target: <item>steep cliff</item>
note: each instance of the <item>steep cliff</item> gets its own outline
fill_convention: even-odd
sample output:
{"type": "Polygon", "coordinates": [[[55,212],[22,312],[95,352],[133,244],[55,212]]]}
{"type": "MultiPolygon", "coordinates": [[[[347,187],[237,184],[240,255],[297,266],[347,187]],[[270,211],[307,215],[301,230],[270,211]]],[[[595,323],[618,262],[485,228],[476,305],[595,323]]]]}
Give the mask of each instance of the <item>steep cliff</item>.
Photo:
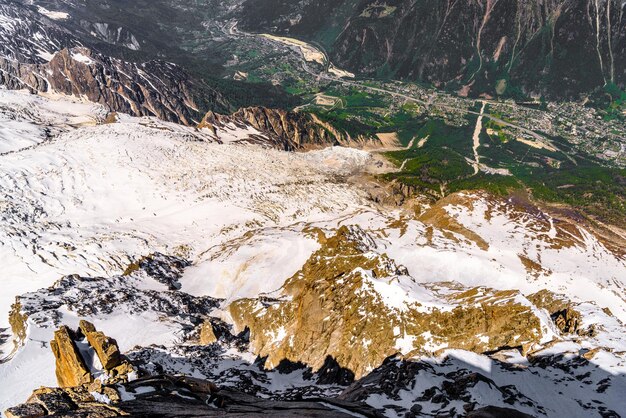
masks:
{"type": "MultiPolygon", "coordinates": [[[[27,89],[34,93],[56,93],[83,98],[106,106],[112,111],[138,116],[155,116],[164,120],[190,125],[196,124],[202,117],[198,107],[209,105],[219,109],[230,108],[225,99],[212,88],[202,85],[180,66],[158,60],[131,62],[108,55],[91,47],[85,47],[80,33],[72,33],[60,24],[66,14],[58,12],[43,11],[14,2],[8,3],[0,2],[0,84],[12,89],[27,89]]],[[[120,31],[120,43],[131,42],[133,38],[120,31]]]]}
{"type": "Polygon", "coordinates": [[[7,77],[4,84],[12,88],[29,88],[32,92],[47,93],[59,93],[79,97],[83,97],[92,102],[103,104],[113,111],[125,113],[136,116],[155,116],[165,120],[189,125],[193,123],[198,114],[192,91],[192,82],[182,69],[174,65],[158,61],[152,61],[141,64],[134,64],[102,55],[83,47],[64,49],[54,55],[49,62],[41,64],[22,64],[0,58],[0,65],[7,77]]]}

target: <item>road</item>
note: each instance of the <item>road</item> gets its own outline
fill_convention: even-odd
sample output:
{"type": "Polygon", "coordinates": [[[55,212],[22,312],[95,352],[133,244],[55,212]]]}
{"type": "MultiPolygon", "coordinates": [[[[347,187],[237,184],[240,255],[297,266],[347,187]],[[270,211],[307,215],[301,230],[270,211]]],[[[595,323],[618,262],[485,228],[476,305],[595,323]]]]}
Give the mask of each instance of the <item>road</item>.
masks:
{"type": "MultiPolygon", "coordinates": [[[[334,82],[347,86],[357,87],[359,90],[382,94],[403,99],[423,106],[427,109],[434,107],[458,113],[466,113],[492,120],[500,125],[510,127],[518,130],[533,137],[536,141],[549,146],[563,153],[573,161],[571,157],[556,147],[554,143],[544,136],[532,130],[484,112],[485,106],[479,112],[468,109],[468,107],[461,107],[437,103],[433,103],[432,97],[427,101],[418,98],[404,93],[391,90],[387,88],[376,87],[367,85],[362,82],[338,77],[332,75],[326,71],[320,72],[310,69],[301,53],[302,61],[302,69],[311,76],[318,79],[334,82]]],[[[237,27],[237,22],[235,21],[230,23],[224,32],[231,36],[238,36],[253,37],[260,36],[263,34],[255,34],[240,31],[237,27]]],[[[330,67],[331,63],[328,53],[320,45],[308,43],[312,49],[314,48],[324,55],[326,62],[326,70],[330,67]]]]}

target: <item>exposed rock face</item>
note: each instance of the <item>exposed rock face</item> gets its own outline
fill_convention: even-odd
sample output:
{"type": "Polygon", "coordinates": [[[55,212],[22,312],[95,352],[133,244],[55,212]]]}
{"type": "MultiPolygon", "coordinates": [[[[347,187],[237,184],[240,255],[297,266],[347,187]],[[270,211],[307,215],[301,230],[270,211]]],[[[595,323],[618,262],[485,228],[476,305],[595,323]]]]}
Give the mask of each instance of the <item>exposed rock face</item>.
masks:
{"type": "Polygon", "coordinates": [[[511,408],[501,408],[483,405],[484,400],[474,396],[473,392],[482,385],[491,388],[493,397],[489,400],[500,404],[532,406],[533,402],[513,387],[500,385],[484,374],[475,372],[460,361],[453,359],[446,359],[443,364],[453,371],[443,374],[429,362],[404,360],[396,357],[390,357],[369,374],[348,387],[338,398],[349,401],[357,401],[380,396],[388,399],[387,407],[399,413],[406,410],[404,417],[411,418],[428,415],[457,417],[464,416],[489,417],[490,415],[480,415],[489,411],[497,417],[512,417],[527,418],[531,416],[511,408]],[[422,388],[408,396],[412,388],[417,386],[422,388]],[[439,379],[430,379],[434,375],[438,375],[439,379]],[[432,387],[428,382],[435,383],[432,387]]]}
{"type": "Polygon", "coordinates": [[[141,44],[134,34],[127,28],[113,24],[104,22],[89,22],[82,19],[79,23],[81,27],[97,38],[111,45],[120,46],[136,51],[141,49],[141,44]]]}
{"type": "Polygon", "coordinates": [[[554,314],[553,317],[556,325],[561,332],[568,334],[575,333],[579,330],[580,314],[572,309],[567,308],[554,314]]]}
{"type": "Polygon", "coordinates": [[[600,1],[588,0],[575,1],[559,0],[532,2],[524,0],[432,1],[399,0],[395,1],[357,0],[284,2],[280,0],[247,0],[239,14],[245,28],[257,31],[277,30],[301,38],[324,42],[336,64],[354,71],[404,77],[460,89],[468,93],[497,95],[513,91],[520,87],[531,93],[571,97],[611,82],[623,85],[626,81],[626,20],[623,1],[619,0],[600,1]]]}
{"type": "MultiPolygon", "coordinates": [[[[73,417],[80,416],[104,418],[125,415],[129,415],[114,406],[102,402],[98,402],[90,392],[86,385],[70,388],[42,388],[35,390],[25,403],[8,409],[5,413],[7,417],[22,418],[33,418],[43,416],[73,417]]],[[[109,390],[108,394],[113,394],[109,390]]],[[[112,390],[117,394],[116,390],[112,390]]]]}
{"type": "Polygon", "coordinates": [[[532,415],[526,414],[515,410],[510,408],[506,408],[491,406],[487,407],[481,408],[468,412],[467,418],[498,418],[502,417],[513,418],[532,418],[532,415]]]}
{"type": "Polygon", "coordinates": [[[78,331],[74,332],[64,325],[55,332],[55,337],[50,345],[56,360],[56,375],[60,387],[76,387],[93,383],[97,384],[89,389],[96,390],[101,389],[101,382],[105,381],[111,383],[128,380],[128,375],[135,370],[130,363],[122,357],[116,341],[103,333],[97,331],[93,324],[81,319],[78,331]],[[84,337],[88,345],[87,350],[94,350],[103,370],[92,370],[93,366],[88,365],[86,356],[78,347],[78,341],[84,337]],[[98,373],[97,377],[94,373],[98,373]]]}
{"type": "Polygon", "coordinates": [[[200,340],[200,344],[205,345],[211,344],[217,341],[217,338],[214,331],[213,326],[210,321],[205,321],[200,328],[200,334],[199,336],[200,340]]]}
{"type": "Polygon", "coordinates": [[[454,285],[429,289],[419,285],[401,268],[385,255],[377,252],[373,240],[357,227],[341,227],[335,236],[321,239],[322,248],[311,256],[302,269],[287,281],[280,291],[266,297],[235,301],[230,307],[231,314],[238,328],[250,327],[252,347],[259,356],[268,356],[267,365],[274,368],[283,359],[302,362],[316,369],[321,367],[328,356],[335,358],[339,365],[353,371],[358,379],[371,370],[386,357],[398,352],[405,354],[429,353],[443,347],[464,349],[479,352],[495,350],[501,347],[526,346],[538,341],[542,335],[541,320],[533,313],[530,303],[516,291],[496,291],[484,288],[467,289],[454,285]],[[397,293],[391,291],[392,283],[403,289],[397,293]]]}
{"type": "Polygon", "coordinates": [[[259,107],[250,107],[241,109],[229,116],[220,115],[210,112],[206,115],[198,127],[210,129],[214,131],[216,127],[222,127],[228,124],[234,124],[243,128],[250,126],[261,132],[267,138],[256,138],[259,143],[268,144],[275,148],[289,151],[321,148],[329,146],[372,147],[381,147],[381,142],[376,138],[352,138],[348,133],[340,131],[325,123],[314,115],[306,113],[292,112],[279,109],[271,109],[259,107]]]}
{"type": "Polygon", "coordinates": [[[107,336],[103,333],[97,331],[94,325],[87,321],[81,319],[79,327],[82,333],[86,338],[89,344],[96,352],[101,363],[105,370],[111,370],[121,365],[122,361],[121,354],[115,340],[107,336]]]}
{"type": "Polygon", "coordinates": [[[56,374],[58,382],[61,387],[74,387],[89,383],[93,381],[93,377],[91,374],[74,342],[72,333],[67,326],[62,326],[56,331],[54,340],[49,343],[56,360],[56,374]]]}
{"type": "Polygon", "coordinates": [[[18,299],[12,306],[12,308],[9,317],[9,324],[10,324],[12,333],[14,337],[16,346],[18,346],[23,343],[26,337],[27,326],[26,321],[28,317],[21,312],[22,307],[18,299]]]}
{"type": "MultiPolygon", "coordinates": [[[[32,7],[24,6],[18,1],[4,1],[0,6],[0,15],[6,23],[0,29],[0,57],[8,58],[8,61],[36,64],[42,64],[47,62],[48,55],[63,48],[81,46],[80,42],[67,30],[58,25],[53,21],[38,13],[32,7]]],[[[7,79],[7,74],[0,70],[0,82],[7,79]]]]}
{"type": "Polygon", "coordinates": [[[167,286],[169,290],[175,290],[180,289],[181,285],[179,280],[185,268],[190,266],[190,262],[178,257],[169,256],[159,253],[155,253],[147,256],[143,257],[129,265],[124,272],[124,276],[129,276],[136,272],[141,272],[160,283],[167,286]]]}
{"type": "Polygon", "coordinates": [[[571,302],[565,297],[561,295],[555,294],[547,290],[543,290],[534,294],[527,296],[536,306],[547,310],[550,314],[551,318],[559,331],[563,335],[572,334],[582,336],[593,336],[596,332],[595,327],[591,326],[584,328],[582,322],[582,314],[574,308],[571,302]]]}
{"type": "Polygon", "coordinates": [[[163,120],[192,125],[198,116],[192,92],[193,87],[189,78],[181,68],[174,65],[157,61],[151,61],[138,65],[98,54],[86,48],[64,49],[54,55],[50,62],[39,64],[21,64],[0,58],[0,66],[9,77],[4,83],[11,88],[27,88],[34,92],[54,92],[86,98],[91,101],[107,106],[113,111],[139,116],[156,116],[163,120]]]}
{"type": "Polygon", "coordinates": [[[36,7],[17,2],[0,3],[0,21],[11,22],[0,26],[0,84],[10,89],[27,89],[35,93],[57,93],[71,95],[107,106],[111,111],[125,113],[136,116],[155,116],[164,120],[194,126],[202,117],[197,102],[220,109],[229,108],[224,98],[212,88],[199,84],[190,74],[177,65],[157,60],[135,63],[113,57],[101,51],[111,51],[95,38],[123,48],[139,49],[140,45],[134,35],[121,27],[114,29],[107,24],[90,24],[85,21],[86,27],[68,24],[72,29],[71,33],[60,21],[56,21],[36,12],[36,7]]]}
{"type": "Polygon", "coordinates": [[[47,414],[47,410],[41,405],[32,403],[27,403],[8,409],[5,413],[6,418],[37,418],[45,416],[47,414]]]}
{"type": "Polygon", "coordinates": [[[110,277],[82,277],[74,275],[61,278],[50,288],[26,294],[19,298],[22,307],[21,311],[23,316],[45,326],[56,327],[61,325],[60,317],[52,312],[63,305],[78,316],[87,317],[124,313],[129,315],[154,314],[153,320],[188,322],[198,325],[202,323],[207,314],[218,305],[219,301],[209,297],[194,297],[185,293],[167,290],[179,279],[181,274],[180,265],[187,262],[177,257],[156,254],[141,259],[138,267],[128,270],[126,275],[110,277]],[[159,286],[163,286],[163,290],[155,290],[159,286]]]}

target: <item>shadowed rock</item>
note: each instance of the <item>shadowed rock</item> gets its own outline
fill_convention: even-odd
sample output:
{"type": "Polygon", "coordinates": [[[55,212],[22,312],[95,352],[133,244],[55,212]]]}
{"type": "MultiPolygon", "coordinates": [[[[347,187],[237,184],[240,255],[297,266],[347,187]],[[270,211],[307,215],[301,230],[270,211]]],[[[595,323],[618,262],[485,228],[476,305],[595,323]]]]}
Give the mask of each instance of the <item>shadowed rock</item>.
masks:
{"type": "Polygon", "coordinates": [[[38,404],[23,404],[9,409],[5,412],[6,418],[37,418],[45,416],[47,413],[46,409],[42,406],[38,404]]]}
{"type": "Polygon", "coordinates": [[[518,411],[513,409],[491,406],[481,408],[467,413],[467,418],[532,418],[532,416],[518,411]]]}
{"type": "Polygon", "coordinates": [[[281,417],[343,417],[358,416],[376,418],[384,416],[366,404],[323,398],[300,401],[282,401],[263,399],[230,389],[222,389],[205,380],[188,377],[179,377],[162,375],[139,379],[132,382],[106,387],[125,393],[125,400],[114,401],[108,404],[97,401],[85,386],[72,389],[56,389],[44,388],[36,390],[26,403],[7,410],[7,416],[14,418],[33,418],[47,415],[66,416],[111,417],[116,416],[201,417],[223,416],[252,417],[264,416],[281,417]]]}

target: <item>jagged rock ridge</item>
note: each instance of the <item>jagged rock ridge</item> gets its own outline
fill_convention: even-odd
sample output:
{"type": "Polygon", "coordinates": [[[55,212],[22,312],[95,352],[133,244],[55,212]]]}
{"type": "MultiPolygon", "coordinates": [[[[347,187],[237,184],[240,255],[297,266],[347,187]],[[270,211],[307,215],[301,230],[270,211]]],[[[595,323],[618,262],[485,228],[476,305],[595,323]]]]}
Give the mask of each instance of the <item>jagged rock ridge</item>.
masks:
{"type": "Polygon", "coordinates": [[[46,16],[18,3],[0,4],[0,38],[2,42],[0,49],[0,84],[12,89],[27,89],[34,93],[57,93],[76,96],[107,106],[111,111],[125,113],[136,116],[155,116],[165,120],[194,126],[201,117],[197,97],[201,90],[203,103],[213,102],[219,107],[226,102],[217,92],[205,87],[199,89],[190,75],[180,67],[170,63],[154,60],[138,63],[133,63],[105,55],[85,46],[78,38],[46,16]]]}
{"type": "Polygon", "coordinates": [[[265,137],[257,142],[269,144],[276,148],[287,151],[316,149],[331,146],[343,146],[363,148],[370,147],[379,147],[383,145],[376,137],[368,138],[361,137],[353,138],[346,132],[341,131],[322,121],[313,114],[258,107],[243,108],[228,116],[220,115],[210,111],[198,126],[202,128],[207,128],[212,130],[216,127],[223,127],[228,124],[234,124],[243,128],[250,126],[265,134],[265,137]]]}
{"type": "Polygon", "coordinates": [[[253,350],[261,356],[268,356],[268,365],[275,366],[284,358],[320,367],[328,355],[338,360],[339,365],[353,371],[358,378],[370,371],[387,357],[398,352],[408,355],[424,354],[436,351],[436,347],[459,348],[477,352],[495,351],[502,347],[519,347],[524,352],[543,339],[548,328],[531,308],[530,303],[517,292],[481,288],[467,289],[452,285],[448,289],[442,283],[435,288],[422,287],[408,275],[406,268],[398,266],[384,254],[377,253],[372,240],[358,227],[341,227],[333,237],[322,237],[322,248],[311,257],[299,272],[287,281],[281,290],[256,300],[240,300],[230,306],[230,312],[238,328],[250,327],[253,350]]]}
{"type": "Polygon", "coordinates": [[[101,55],[82,47],[69,49],[64,49],[54,55],[48,63],[31,65],[4,61],[6,73],[12,75],[6,84],[12,88],[26,88],[35,93],[58,93],[85,98],[92,102],[103,104],[113,111],[138,116],[155,116],[167,121],[185,124],[193,124],[197,114],[190,81],[182,69],[174,65],[157,61],[152,61],[137,65],[101,55]]]}
{"type": "MultiPolygon", "coordinates": [[[[188,328],[186,342],[166,351],[165,347],[136,347],[126,356],[121,356],[116,342],[86,321],[80,321],[76,331],[64,326],[54,332],[54,343],[51,347],[56,359],[60,388],[42,388],[35,390],[25,403],[6,410],[7,417],[23,417],[50,414],[95,414],[99,416],[140,415],[179,416],[184,411],[185,416],[257,416],[262,413],[283,416],[364,416],[368,417],[399,416],[415,417],[421,414],[445,414],[452,417],[501,415],[514,417],[551,416],[551,411],[563,398],[547,403],[528,396],[527,383],[546,391],[558,381],[562,390],[577,390],[581,381],[596,387],[597,402],[584,406],[610,416],[617,411],[603,405],[620,389],[621,377],[608,375],[590,361],[599,351],[587,350],[580,356],[554,355],[550,348],[528,354],[528,364],[520,364],[520,350],[511,348],[500,349],[487,357],[461,350],[449,350],[443,358],[422,360],[391,356],[356,382],[333,361],[327,361],[316,374],[301,364],[282,360],[275,371],[268,370],[269,363],[263,359],[245,367],[233,355],[233,349],[245,352],[248,348],[245,334],[235,335],[232,328],[210,317],[215,338],[208,346],[196,340],[197,334],[188,328]],[[202,375],[208,379],[176,375],[184,371],[202,375]],[[280,387],[286,381],[293,381],[294,386],[280,387]],[[325,389],[320,392],[310,391],[316,385],[325,389]],[[104,373],[105,379],[93,373],[104,373]]],[[[128,288],[138,292],[118,299],[111,309],[129,312],[131,318],[137,315],[134,301],[141,300],[139,287],[146,287],[150,281],[169,282],[180,275],[180,260],[155,254],[130,270],[125,279],[135,281],[128,288]]],[[[74,290],[92,286],[103,289],[101,279],[94,279],[95,283],[85,280],[65,288],[58,286],[20,298],[34,321],[38,322],[54,313],[55,307],[46,305],[51,296],[60,294],[71,312],[88,312],[74,304],[85,297],[78,295],[75,301],[74,290]]],[[[534,299],[555,309],[565,303],[547,291],[534,299]]],[[[184,303],[167,309],[170,313],[188,311],[184,303]]],[[[357,238],[362,251],[371,243],[365,236],[357,238]]],[[[190,325],[184,314],[173,320],[184,326],[190,325]]],[[[106,285],[114,290],[121,282],[111,281],[106,285]]],[[[201,309],[197,315],[209,314],[211,309],[201,309]]],[[[572,408],[571,403],[560,403],[565,408],[572,408]]],[[[111,294],[103,294],[102,301],[109,299],[111,294]]]]}

